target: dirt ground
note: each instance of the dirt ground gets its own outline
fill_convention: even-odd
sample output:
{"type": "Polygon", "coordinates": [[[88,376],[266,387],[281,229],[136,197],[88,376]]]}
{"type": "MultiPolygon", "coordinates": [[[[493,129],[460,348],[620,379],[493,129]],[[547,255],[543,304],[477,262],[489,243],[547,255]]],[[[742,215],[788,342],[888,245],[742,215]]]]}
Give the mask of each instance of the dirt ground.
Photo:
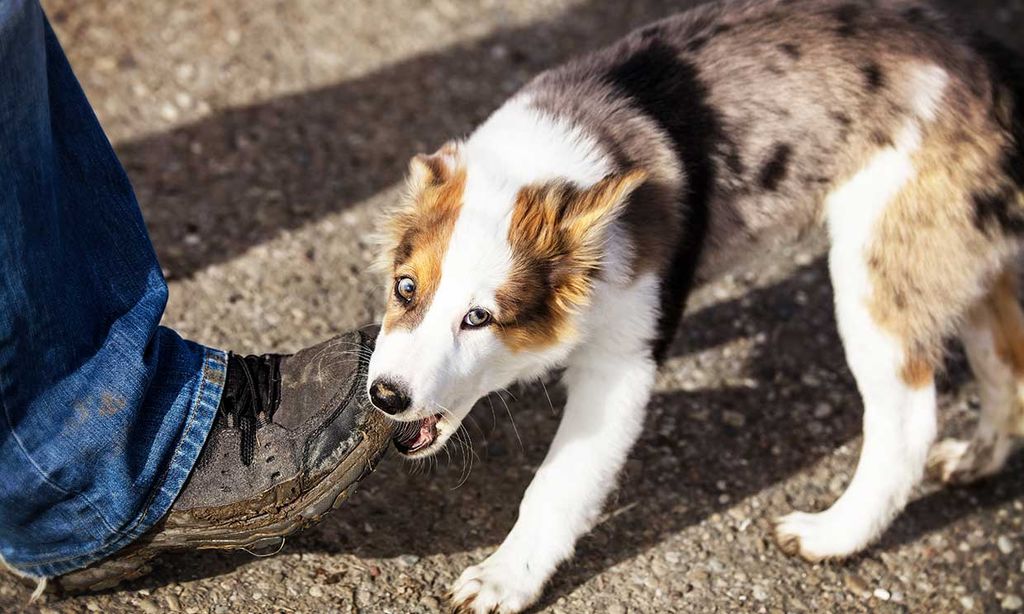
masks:
{"type": "MultiPolygon", "coordinates": [[[[535,72],[690,3],[677,1],[521,0],[179,0],[43,0],[74,66],[132,178],[172,291],[165,322],[197,341],[238,351],[294,350],[379,316],[383,295],[368,267],[374,252],[367,236],[379,209],[393,201],[408,157],[467,131],[535,72]]],[[[823,509],[843,490],[857,461],[861,407],[834,328],[830,288],[817,243],[766,258],[699,291],[661,376],[645,432],[600,525],[579,544],[577,557],[559,571],[536,610],[547,612],[1000,612],[1024,608],[1024,461],[1019,454],[1004,474],[976,487],[943,491],[927,485],[877,546],[846,563],[810,565],[784,557],[769,540],[770,518],[793,509],[823,509]]],[[[443,594],[462,569],[490,553],[514,522],[518,501],[553,435],[564,394],[555,382],[514,391],[517,398],[482,403],[470,428],[477,456],[456,456],[418,472],[392,455],[344,508],[270,558],[220,553],[181,554],[160,559],[152,576],[108,593],[27,604],[29,590],[8,578],[0,579],[0,610],[54,612],[436,612],[444,609],[443,594]]],[[[942,384],[942,430],[948,434],[970,428],[977,410],[977,394],[957,349],[942,384]]],[[[1024,1],[973,1],[968,8],[984,27],[1021,47],[1024,1]]]]}

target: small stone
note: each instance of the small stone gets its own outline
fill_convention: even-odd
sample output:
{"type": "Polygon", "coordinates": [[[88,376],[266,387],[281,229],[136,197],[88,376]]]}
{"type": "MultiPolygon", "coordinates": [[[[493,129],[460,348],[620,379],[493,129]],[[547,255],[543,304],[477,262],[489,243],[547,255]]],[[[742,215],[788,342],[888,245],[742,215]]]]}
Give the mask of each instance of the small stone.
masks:
{"type": "Polygon", "coordinates": [[[314,585],[310,587],[309,592],[308,590],[310,596],[316,598],[321,598],[324,594],[322,590],[319,586],[314,584],[314,585]]]}
{"type": "Polygon", "coordinates": [[[428,611],[436,611],[441,609],[441,605],[439,601],[436,597],[429,595],[424,595],[419,601],[422,606],[428,611]]]}
{"type": "Polygon", "coordinates": [[[169,594],[165,596],[165,600],[170,611],[176,612],[180,611],[181,607],[178,599],[175,595],[169,594]]]}
{"type": "Polygon", "coordinates": [[[1009,594],[1002,600],[1001,605],[1002,609],[1008,611],[1017,611],[1024,607],[1024,601],[1020,596],[1009,594]]]}
{"type": "Polygon", "coordinates": [[[769,595],[767,591],[763,587],[759,586],[754,586],[752,593],[753,598],[758,601],[764,601],[768,599],[769,595]]]}
{"type": "Polygon", "coordinates": [[[614,604],[606,610],[607,614],[627,614],[627,609],[623,606],[619,604],[614,604]]]}
{"type": "Polygon", "coordinates": [[[872,594],[866,581],[857,574],[848,574],[844,579],[845,586],[853,593],[859,597],[867,597],[872,594]]]}
{"type": "Polygon", "coordinates": [[[399,556],[399,563],[405,567],[409,567],[414,565],[420,560],[419,556],[411,554],[407,554],[399,556]]]}
{"type": "Polygon", "coordinates": [[[145,612],[147,614],[159,614],[161,611],[160,607],[157,604],[150,600],[146,599],[147,600],[141,600],[138,605],[141,611],[145,612]]]}
{"type": "Polygon", "coordinates": [[[878,588],[873,591],[873,596],[883,601],[889,601],[891,598],[891,593],[887,590],[883,588],[878,588]]]}
{"type": "Polygon", "coordinates": [[[746,422],[745,416],[739,412],[731,410],[725,410],[722,415],[723,422],[727,425],[736,428],[740,428],[744,426],[746,422]]]}
{"type": "Polygon", "coordinates": [[[959,599],[960,604],[964,609],[969,611],[974,609],[975,605],[975,601],[973,597],[968,596],[964,596],[959,599]]]}
{"type": "Polygon", "coordinates": [[[178,112],[177,108],[173,105],[169,103],[165,103],[165,104],[161,106],[160,113],[163,118],[168,121],[172,121],[176,120],[178,116],[178,112]]]}
{"type": "Polygon", "coordinates": [[[95,601],[90,600],[86,604],[86,609],[91,612],[98,612],[102,610],[102,606],[95,601]]]}
{"type": "Polygon", "coordinates": [[[814,411],[814,417],[820,419],[826,418],[832,414],[833,410],[831,405],[823,402],[817,405],[814,411]]]}
{"type": "Polygon", "coordinates": [[[194,66],[190,64],[181,64],[176,69],[176,74],[179,80],[186,82],[191,80],[194,78],[196,71],[194,66]]]}
{"type": "Polygon", "coordinates": [[[997,546],[1000,552],[1004,555],[1008,555],[1012,553],[1014,546],[1012,542],[1006,535],[1000,536],[997,540],[997,546]]]}

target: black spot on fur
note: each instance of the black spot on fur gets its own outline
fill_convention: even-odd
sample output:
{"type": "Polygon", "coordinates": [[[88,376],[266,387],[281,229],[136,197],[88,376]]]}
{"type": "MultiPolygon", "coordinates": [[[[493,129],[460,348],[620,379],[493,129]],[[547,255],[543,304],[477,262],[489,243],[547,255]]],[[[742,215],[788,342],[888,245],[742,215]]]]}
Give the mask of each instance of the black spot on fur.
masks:
{"type": "Polygon", "coordinates": [[[694,64],[680,57],[679,51],[659,41],[652,41],[648,47],[625,59],[606,74],[606,80],[656,123],[668,136],[686,172],[687,184],[679,203],[682,213],[683,225],[680,238],[661,291],[661,314],[659,322],[659,337],[653,349],[654,358],[661,362],[671,344],[694,282],[709,223],[710,207],[718,170],[713,157],[717,144],[723,141],[719,115],[708,101],[708,90],[694,64]]]}
{"type": "Polygon", "coordinates": [[[788,173],[789,162],[792,154],[792,148],[789,144],[784,143],[777,144],[767,162],[762,166],[759,176],[759,182],[762,187],[770,191],[776,191],[782,181],[784,181],[788,173]]]}
{"type": "Polygon", "coordinates": [[[741,176],[745,173],[746,169],[739,152],[734,147],[726,157],[726,163],[730,171],[737,176],[741,176]]]}
{"type": "Polygon", "coordinates": [[[917,6],[913,6],[903,11],[902,14],[903,18],[910,23],[916,25],[925,22],[926,18],[926,13],[923,7],[917,6]]]}
{"type": "Polygon", "coordinates": [[[994,222],[1008,232],[1019,233],[1024,232],[1024,209],[1021,205],[1021,195],[1024,191],[1024,57],[1000,42],[984,34],[977,34],[972,40],[972,46],[987,64],[991,88],[992,107],[995,121],[999,123],[1009,137],[1004,147],[999,166],[1001,177],[993,178],[985,193],[974,195],[975,224],[982,229],[994,222]]]}
{"type": "Polygon", "coordinates": [[[794,60],[798,60],[802,57],[802,53],[800,48],[797,44],[791,43],[784,43],[779,45],[779,48],[785,55],[794,60]]]}
{"type": "Polygon", "coordinates": [[[890,135],[884,131],[876,128],[870,135],[871,142],[877,146],[882,147],[889,147],[895,145],[890,135]]]}
{"type": "Polygon", "coordinates": [[[719,24],[713,29],[712,34],[717,35],[722,34],[728,32],[732,29],[732,26],[728,24],[719,24]]]}
{"type": "Polygon", "coordinates": [[[972,195],[973,207],[973,222],[978,229],[986,232],[990,230],[993,224],[997,226],[1006,232],[1016,234],[1024,231],[1024,217],[1016,204],[1012,200],[1016,196],[1008,190],[1000,190],[990,193],[977,193],[972,195]]]}
{"type": "Polygon", "coordinates": [[[406,262],[411,256],[413,251],[414,245],[415,232],[409,232],[404,236],[395,248],[394,257],[394,264],[396,267],[406,262]]]}
{"type": "Polygon", "coordinates": [[[861,71],[865,78],[869,91],[874,92],[882,88],[885,84],[885,76],[880,66],[876,62],[872,62],[861,67],[861,71]]]}
{"type": "Polygon", "coordinates": [[[853,122],[850,116],[842,112],[831,112],[830,116],[838,125],[838,140],[844,143],[848,140],[851,133],[851,129],[853,122]]]}
{"type": "Polygon", "coordinates": [[[701,36],[693,39],[688,42],[686,46],[686,50],[692,53],[698,52],[701,49],[707,44],[708,40],[705,36],[701,36]]]}
{"type": "Polygon", "coordinates": [[[835,32],[841,37],[848,38],[856,35],[858,30],[857,26],[857,22],[863,11],[862,7],[855,4],[845,4],[838,7],[832,12],[839,24],[835,32]]]}

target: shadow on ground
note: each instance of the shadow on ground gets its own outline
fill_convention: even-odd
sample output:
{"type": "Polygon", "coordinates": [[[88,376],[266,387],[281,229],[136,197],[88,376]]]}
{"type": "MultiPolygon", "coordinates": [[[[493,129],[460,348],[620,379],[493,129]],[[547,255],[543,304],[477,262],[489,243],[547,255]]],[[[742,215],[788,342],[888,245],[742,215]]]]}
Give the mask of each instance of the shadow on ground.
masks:
{"type": "MultiPolygon", "coordinates": [[[[764,336],[747,362],[748,381],[744,386],[660,393],[652,401],[651,418],[609,510],[618,510],[580,542],[576,557],[557,574],[539,606],[548,605],[605,569],[641,553],[670,536],[809,467],[859,434],[860,404],[831,321],[831,295],[823,262],[816,262],[781,282],[695,313],[686,319],[674,353],[678,356],[717,347],[741,337],[764,336]],[[842,399],[824,425],[811,415],[817,399],[842,399]],[[731,427],[720,418],[725,411],[741,412],[745,423],[742,428],[731,427]],[[806,356],[815,356],[814,379],[808,379],[806,356]],[[807,330],[829,331],[809,339],[807,330]]],[[[291,552],[349,553],[368,558],[458,553],[499,544],[514,521],[518,503],[555,430],[558,417],[548,409],[547,394],[558,408],[564,397],[560,390],[525,389],[515,415],[519,442],[498,406],[498,426],[478,426],[491,418],[486,404],[476,409],[477,425],[471,427],[481,457],[464,485],[460,460],[431,472],[414,474],[393,457],[374,475],[348,506],[326,519],[318,528],[288,542],[291,552]]],[[[896,548],[979,510],[1024,496],[1024,484],[1016,477],[1024,466],[1019,457],[1002,475],[979,487],[935,492],[911,504],[871,554],[896,548]]],[[[188,554],[166,557],[153,574],[137,583],[134,589],[222,574],[254,560],[247,554],[188,554]]],[[[763,518],[753,518],[753,529],[769,542],[769,518],[797,507],[823,509],[835,496],[822,487],[768,502],[763,518]]],[[[953,358],[944,388],[958,387],[966,381],[962,356],[953,358]]]]}

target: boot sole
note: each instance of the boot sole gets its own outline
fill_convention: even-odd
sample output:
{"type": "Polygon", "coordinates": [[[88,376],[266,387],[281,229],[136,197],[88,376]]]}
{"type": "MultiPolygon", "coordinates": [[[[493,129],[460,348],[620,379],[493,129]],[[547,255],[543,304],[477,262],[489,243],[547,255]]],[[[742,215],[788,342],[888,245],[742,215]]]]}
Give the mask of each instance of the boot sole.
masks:
{"type": "MultiPolygon", "coordinates": [[[[284,538],[320,522],[326,513],[341,506],[355,491],[361,481],[374,470],[391,445],[392,423],[371,410],[360,430],[361,441],[329,472],[310,488],[291,499],[243,520],[228,528],[194,520],[186,514],[172,515],[141,538],[109,558],[88,567],[50,580],[48,585],[55,590],[70,594],[110,589],[123,582],[139,578],[151,572],[150,562],[161,553],[185,550],[254,550],[282,546],[284,538]]],[[[295,488],[284,482],[275,489],[275,495],[279,497],[281,488],[295,488]]]]}

